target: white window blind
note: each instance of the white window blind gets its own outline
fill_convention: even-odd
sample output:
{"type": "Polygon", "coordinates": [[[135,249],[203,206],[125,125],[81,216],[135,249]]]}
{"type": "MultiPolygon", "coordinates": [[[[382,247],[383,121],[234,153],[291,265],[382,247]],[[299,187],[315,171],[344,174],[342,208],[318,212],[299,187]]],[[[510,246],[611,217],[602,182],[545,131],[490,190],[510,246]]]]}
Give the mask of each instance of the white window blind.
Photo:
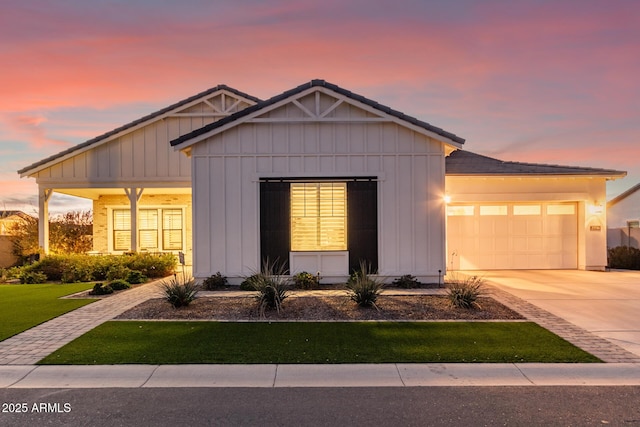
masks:
{"type": "MultiPolygon", "coordinates": [[[[138,241],[139,249],[152,251],[165,250],[183,250],[183,228],[184,226],[182,209],[156,209],[140,209],[138,212],[138,241]],[[160,227],[160,217],[162,220],[162,227],[160,227]]],[[[114,209],[112,226],[113,232],[113,251],[127,251],[131,249],[131,217],[129,209],[114,209]]]]}
{"type": "Polygon", "coordinates": [[[156,209],[150,210],[139,210],[138,215],[139,241],[139,247],[140,249],[157,251],[158,247],[158,212],[156,209]]]}
{"type": "Polygon", "coordinates": [[[347,200],[346,183],[339,183],[326,182],[322,183],[291,183],[291,251],[299,251],[347,250],[347,200]]]}
{"type": "Polygon", "coordinates": [[[130,231],[131,222],[130,211],[125,209],[113,209],[113,249],[116,251],[125,251],[130,250],[131,238],[131,229],[130,231]]]}
{"type": "Polygon", "coordinates": [[[182,250],[182,227],[183,229],[182,213],[182,209],[165,209],[163,212],[163,250],[182,250]]]}

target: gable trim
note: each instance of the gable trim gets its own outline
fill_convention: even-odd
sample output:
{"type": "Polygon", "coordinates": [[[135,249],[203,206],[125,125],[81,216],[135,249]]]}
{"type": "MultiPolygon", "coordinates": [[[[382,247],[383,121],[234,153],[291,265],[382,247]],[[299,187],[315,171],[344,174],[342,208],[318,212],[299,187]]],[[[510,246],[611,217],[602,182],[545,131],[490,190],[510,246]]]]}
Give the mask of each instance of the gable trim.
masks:
{"type": "MultiPolygon", "coordinates": [[[[265,122],[289,122],[298,121],[321,122],[359,122],[380,121],[393,122],[460,149],[465,140],[453,134],[436,127],[367,98],[353,93],[323,80],[312,80],[311,82],[304,84],[217,121],[171,141],[171,145],[180,150],[184,150],[201,141],[243,123],[248,123],[256,120],[258,116],[276,109],[284,105],[291,103],[305,112],[308,118],[298,119],[264,119],[265,122]],[[301,105],[297,100],[314,92],[320,92],[338,98],[338,101],[347,102],[377,116],[373,118],[353,118],[349,119],[326,117],[329,111],[317,117],[301,105]]],[[[329,110],[337,108],[340,104],[336,102],[329,110]]]]}
{"type": "MultiPolygon", "coordinates": [[[[110,131],[79,144],[73,146],[68,149],[48,157],[22,169],[18,170],[18,174],[22,177],[28,176],[39,172],[58,163],[97,147],[122,136],[127,133],[133,132],[152,123],[166,118],[171,115],[175,115],[182,118],[186,115],[175,114],[175,110],[188,108],[204,100],[202,99],[218,93],[225,94],[240,98],[249,103],[257,103],[262,100],[222,84],[190,97],[110,131]]],[[[214,110],[218,110],[214,106],[207,102],[214,110]]],[[[216,112],[215,116],[220,116],[216,112]]]]}

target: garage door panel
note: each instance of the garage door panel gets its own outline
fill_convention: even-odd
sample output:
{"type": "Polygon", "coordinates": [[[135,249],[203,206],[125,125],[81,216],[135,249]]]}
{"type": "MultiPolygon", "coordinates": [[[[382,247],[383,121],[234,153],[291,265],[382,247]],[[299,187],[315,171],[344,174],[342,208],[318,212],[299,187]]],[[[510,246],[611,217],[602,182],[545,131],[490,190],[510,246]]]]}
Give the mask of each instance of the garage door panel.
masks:
{"type": "Polygon", "coordinates": [[[456,257],[451,258],[451,265],[461,269],[548,269],[577,268],[578,237],[577,226],[577,205],[573,203],[533,203],[529,205],[503,203],[501,207],[477,204],[467,212],[473,211],[473,215],[448,217],[447,239],[450,257],[452,250],[456,250],[456,257]]]}

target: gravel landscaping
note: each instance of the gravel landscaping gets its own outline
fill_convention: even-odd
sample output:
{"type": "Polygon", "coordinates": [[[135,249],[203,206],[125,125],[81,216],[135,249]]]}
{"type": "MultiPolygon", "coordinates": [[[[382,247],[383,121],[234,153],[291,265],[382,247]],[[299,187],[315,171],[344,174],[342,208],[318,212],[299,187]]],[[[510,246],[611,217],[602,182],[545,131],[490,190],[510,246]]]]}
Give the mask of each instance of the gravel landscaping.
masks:
{"type": "Polygon", "coordinates": [[[251,321],[266,320],[302,321],[361,320],[408,320],[412,321],[431,320],[522,320],[522,316],[489,297],[479,299],[480,308],[462,309],[452,307],[446,296],[436,295],[413,295],[407,296],[383,295],[378,298],[377,308],[360,308],[347,296],[291,296],[284,300],[282,311],[267,311],[263,318],[252,294],[246,296],[207,296],[198,298],[188,306],[176,309],[163,299],[151,299],[125,312],[115,319],[182,320],[251,321]]]}

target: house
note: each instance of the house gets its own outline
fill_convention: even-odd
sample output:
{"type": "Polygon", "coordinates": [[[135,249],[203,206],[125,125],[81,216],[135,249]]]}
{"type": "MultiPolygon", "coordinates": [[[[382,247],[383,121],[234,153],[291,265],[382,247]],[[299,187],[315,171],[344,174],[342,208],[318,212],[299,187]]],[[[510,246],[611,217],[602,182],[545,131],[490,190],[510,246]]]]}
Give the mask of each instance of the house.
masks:
{"type": "MultiPolygon", "coordinates": [[[[100,252],[117,253],[134,250],[185,252],[198,279],[221,271],[234,283],[260,269],[262,260],[280,261],[291,274],[302,271],[319,272],[326,281],[343,279],[364,260],[387,280],[408,273],[423,281],[435,281],[448,269],[528,269],[561,268],[604,269],[606,264],[605,199],[606,181],[624,176],[624,172],[602,169],[506,162],[462,150],[465,141],[461,137],[322,80],[314,80],[264,101],[226,86],[219,86],[20,170],[21,176],[35,177],[40,189],[40,216],[46,217],[47,201],[52,191],[94,199],[94,249],[100,252]]],[[[46,250],[47,230],[41,229],[41,244],[46,250]]]]}
{"type": "Polygon", "coordinates": [[[13,252],[13,241],[11,237],[13,227],[28,218],[28,215],[21,211],[15,210],[0,210],[0,268],[6,268],[15,265],[18,259],[13,252]]]}
{"type": "Polygon", "coordinates": [[[607,246],[611,248],[619,246],[628,246],[640,248],[640,184],[637,184],[610,200],[607,204],[607,246]]]}

